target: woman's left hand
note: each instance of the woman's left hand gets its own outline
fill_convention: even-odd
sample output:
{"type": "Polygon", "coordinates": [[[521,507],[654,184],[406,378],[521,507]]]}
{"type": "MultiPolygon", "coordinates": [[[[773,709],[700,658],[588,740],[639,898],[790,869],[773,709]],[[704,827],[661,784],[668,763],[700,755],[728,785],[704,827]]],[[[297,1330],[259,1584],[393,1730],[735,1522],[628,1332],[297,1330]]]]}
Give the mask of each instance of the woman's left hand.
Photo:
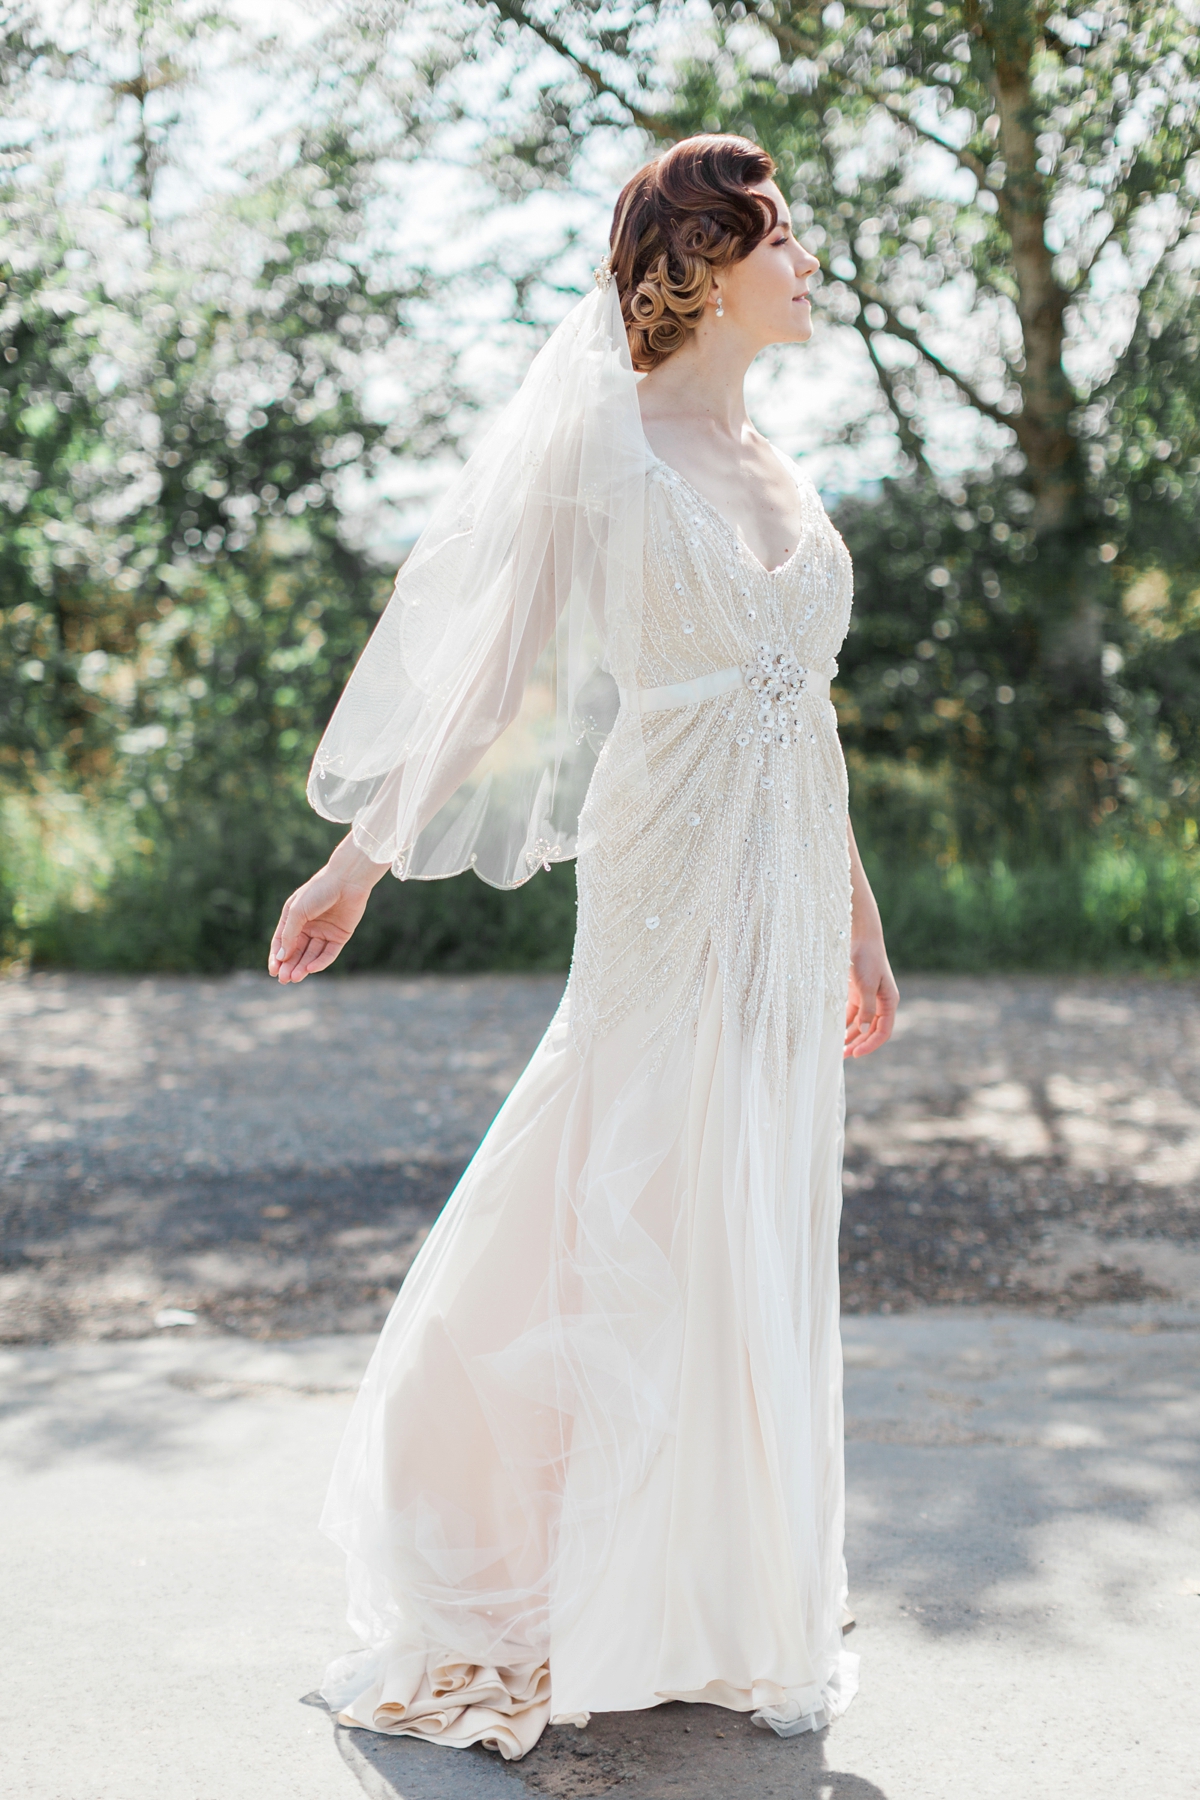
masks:
{"type": "Polygon", "coordinates": [[[855,1058],[867,1055],[881,1047],[891,1036],[898,1006],[899,991],[888,961],[882,935],[873,934],[851,945],[849,998],[847,1003],[844,1057],[855,1058]]]}

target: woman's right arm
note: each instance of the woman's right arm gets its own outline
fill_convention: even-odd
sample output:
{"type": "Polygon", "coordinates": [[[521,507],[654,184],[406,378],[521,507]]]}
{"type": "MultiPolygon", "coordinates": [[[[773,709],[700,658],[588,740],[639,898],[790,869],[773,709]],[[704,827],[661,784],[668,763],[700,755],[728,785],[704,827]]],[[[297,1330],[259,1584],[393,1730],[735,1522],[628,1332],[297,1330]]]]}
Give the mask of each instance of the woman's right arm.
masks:
{"type": "Polygon", "coordinates": [[[372,862],[348,835],[338,845],[325,865],[286,901],[272,940],[268,963],[269,973],[283,984],[296,983],[332,964],[360,921],[372,889],[389,870],[389,864],[372,862]]]}

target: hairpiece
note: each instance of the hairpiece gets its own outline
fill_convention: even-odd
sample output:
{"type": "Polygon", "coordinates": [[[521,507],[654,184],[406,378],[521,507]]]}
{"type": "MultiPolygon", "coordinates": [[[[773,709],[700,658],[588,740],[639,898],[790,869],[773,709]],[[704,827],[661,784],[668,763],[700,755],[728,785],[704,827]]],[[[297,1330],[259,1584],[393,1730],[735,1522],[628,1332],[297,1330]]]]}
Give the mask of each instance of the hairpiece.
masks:
{"type": "Polygon", "coordinates": [[[607,290],[611,285],[613,278],[610,253],[606,252],[600,264],[594,269],[593,273],[596,284],[601,290],[607,290]]]}

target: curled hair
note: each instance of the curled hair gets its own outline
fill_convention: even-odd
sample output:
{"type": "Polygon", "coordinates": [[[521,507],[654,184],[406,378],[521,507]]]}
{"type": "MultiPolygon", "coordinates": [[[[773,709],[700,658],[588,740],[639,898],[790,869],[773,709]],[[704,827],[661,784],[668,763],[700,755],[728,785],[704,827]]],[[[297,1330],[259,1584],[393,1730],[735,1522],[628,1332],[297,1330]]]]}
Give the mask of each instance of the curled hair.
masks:
{"type": "Polygon", "coordinates": [[[715,272],[747,257],[778,222],[773,202],[748,190],[775,174],[774,160],[762,149],[743,137],[703,133],[680,141],[637,173],[622,190],[615,209],[610,238],[610,266],[617,285],[634,368],[648,372],[681,346],[702,320],[715,272]]]}

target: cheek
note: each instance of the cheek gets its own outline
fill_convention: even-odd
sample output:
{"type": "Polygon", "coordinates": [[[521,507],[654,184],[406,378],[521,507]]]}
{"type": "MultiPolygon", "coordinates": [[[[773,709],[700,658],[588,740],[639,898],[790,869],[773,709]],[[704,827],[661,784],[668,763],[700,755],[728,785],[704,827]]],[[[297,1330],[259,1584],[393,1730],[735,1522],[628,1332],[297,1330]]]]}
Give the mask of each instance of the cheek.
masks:
{"type": "Polygon", "coordinates": [[[789,255],[781,251],[775,262],[772,272],[772,285],[776,294],[783,296],[789,303],[796,291],[797,281],[796,271],[789,255]]]}
{"type": "Polygon", "coordinates": [[[785,317],[789,323],[794,319],[796,310],[791,304],[797,286],[797,276],[790,256],[784,247],[776,249],[755,251],[743,267],[734,292],[735,303],[742,314],[759,320],[765,329],[774,330],[785,317]]]}

